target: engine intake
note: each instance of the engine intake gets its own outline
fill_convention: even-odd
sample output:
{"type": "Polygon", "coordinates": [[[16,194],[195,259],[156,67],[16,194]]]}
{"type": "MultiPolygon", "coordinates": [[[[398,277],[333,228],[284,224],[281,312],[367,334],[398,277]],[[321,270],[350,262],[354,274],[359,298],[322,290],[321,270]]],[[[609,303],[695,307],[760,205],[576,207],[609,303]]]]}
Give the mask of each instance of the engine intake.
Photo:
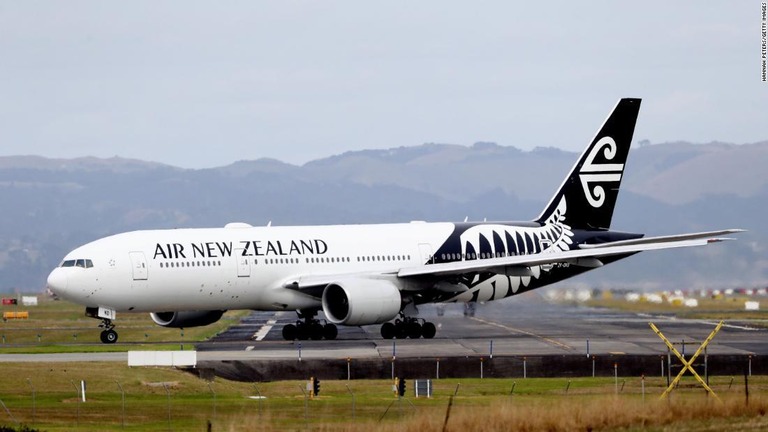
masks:
{"type": "Polygon", "coordinates": [[[351,279],[328,284],[323,292],[322,299],[322,306],[327,319],[334,324],[353,325],[368,325],[386,322],[397,316],[401,309],[402,299],[399,289],[394,283],[384,280],[362,279],[351,279]]]}
{"type": "Polygon", "coordinates": [[[164,327],[177,328],[186,328],[204,326],[211,324],[217,321],[221,318],[225,311],[218,310],[214,311],[187,311],[165,312],[157,312],[149,314],[156,324],[164,327]]]}

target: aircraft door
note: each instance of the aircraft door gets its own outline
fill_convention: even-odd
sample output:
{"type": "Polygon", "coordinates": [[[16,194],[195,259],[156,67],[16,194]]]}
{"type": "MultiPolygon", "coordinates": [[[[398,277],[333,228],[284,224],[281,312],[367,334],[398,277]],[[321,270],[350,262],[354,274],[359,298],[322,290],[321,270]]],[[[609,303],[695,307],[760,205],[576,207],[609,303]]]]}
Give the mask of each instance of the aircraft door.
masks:
{"type": "Polygon", "coordinates": [[[242,256],[242,249],[237,249],[239,250],[235,250],[237,263],[237,276],[242,278],[243,277],[250,277],[251,269],[251,265],[249,257],[242,256]]]}
{"type": "Polygon", "coordinates": [[[434,257],[433,257],[431,245],[426,243],[423,243],[418,245],[422,263],[434,263],[434,257]]]}
{"type": "Polygon", "coordinates": [[[129,252],[130,260],[131,260],[133,280],[148,280],[148,270],[145,256],[143,252],[129,252]]]}

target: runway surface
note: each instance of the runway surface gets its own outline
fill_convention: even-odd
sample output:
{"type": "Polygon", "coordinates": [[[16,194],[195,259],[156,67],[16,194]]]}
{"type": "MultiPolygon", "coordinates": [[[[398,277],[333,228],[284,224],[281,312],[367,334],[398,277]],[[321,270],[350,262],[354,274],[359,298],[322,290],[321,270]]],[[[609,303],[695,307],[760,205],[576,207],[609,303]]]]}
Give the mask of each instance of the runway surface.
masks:
{"type": "MultiPolygon", "coordinates": [[[[438,316],[436,306],[420,307],[420,316],[438,325],[437,336],[431,340],[420,339],[384,340],[379,334],[380,326],[339,327],[339,335],[336,341],[283,341],[281,334],[283,325],[296,321],[296,314],[291,312],[270,313],[254,312],[239,324],[210,341],[196,346],[202,356],[207,351],[243,352],[233,359],[277,358],[297,358],[300,350],[302,358],[391,357],[458,357],[491,354],[502,356],[566,355],[583,354],[603,355],[610,354],[643,355],[666,354],[667,349],[661,339],[652,332],[648,322],[654,322],[666,336],[678,344],[678,349],[692,354],[718,323],[710,320],[677,319],[670,316],[652,316],[576,306],[547,303],[536,295],[477,305],[474,316],[465,316],[463,305],[446,305],[443,316],[438,316]]],[[[708,347],[708,354],[768,355],[768,329],[756,327],[750,322],[728,322],[708,347]]]]}
{"type": "MultiPolygon", "coordinates": [[[[379,334],[380,326],[340,327],[337,341],[283,341],[281,333],[283,325],[296,321],[296,314],[292,312],[253,312],[238,324],[209,341],[197,344],[198,361],[243,361],[297,359],[352,359],[455,358],[486,356],[522,356],[627,355],[644,356],[667,354],[667,347],[651,330],[648,323],[652,322],[685,353],[692,354],[718,323],[709,320],[679,319],[669,316],[652,316],[545,302],[540,296],[533,294],[477,306],[474,316],[465,316],[464,305],[446,305],[443,316],[438,316],[438,308],[431,305],[420,308],[420,316],[439,326],[435,339],[411,339],[383,340],[379,334]]],[[[755,327],[754,323],[729,321],[708,347],[709,355],[768,355],[768,329],[755,327]]],[[[127,353],[0,354],[0,362],[23,361],[127,361],[127,353]]],[[[185,349],[192,349],[191,344],[185,344],[185,349]]]]}

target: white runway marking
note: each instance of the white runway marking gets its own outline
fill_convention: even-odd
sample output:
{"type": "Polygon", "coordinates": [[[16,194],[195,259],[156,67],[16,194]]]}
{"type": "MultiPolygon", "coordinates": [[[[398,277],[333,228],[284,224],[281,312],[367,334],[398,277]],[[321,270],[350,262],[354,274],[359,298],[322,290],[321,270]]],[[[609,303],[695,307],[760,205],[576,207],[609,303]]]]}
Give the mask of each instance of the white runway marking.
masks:
{"type": "Polygon", "coordinates": [[[266,324],[259,329],[253,336],[252,339],[259,341],[263,340],[269,332],[278,321],[275,319],[271,319],[266,322],[266,324]]]}

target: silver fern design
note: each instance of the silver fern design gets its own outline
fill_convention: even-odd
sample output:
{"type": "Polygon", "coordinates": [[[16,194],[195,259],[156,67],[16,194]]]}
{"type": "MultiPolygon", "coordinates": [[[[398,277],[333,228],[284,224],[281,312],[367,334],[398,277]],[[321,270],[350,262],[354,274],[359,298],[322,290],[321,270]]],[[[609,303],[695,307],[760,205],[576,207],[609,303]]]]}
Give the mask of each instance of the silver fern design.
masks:
{"type": "MultiPolygon", "coordinates": [[[[482,242],[490,245],[490,252],[482,252],[476,257],[479,259],[539,253],[549,253],[569,250],[573,242],[573,233],[570,226],[565,223],[567,207],[566,198],[562,197],[556,209],[541,227],[519,227],[491,224],[474,226],[460,235],[462,251],[461,256],[464,260],[471,251],[480,251],[482,242]]],[[[468,284],[469,290],[447,300],[449,302],[490,301],[517,294],[521,287],[528,287],[532,279],[539,279],[543,274],[552,271],[553,265],[546,265],[517,269],[511,269],[505,274],[481,273],[474,275],[468,284]]]]}

